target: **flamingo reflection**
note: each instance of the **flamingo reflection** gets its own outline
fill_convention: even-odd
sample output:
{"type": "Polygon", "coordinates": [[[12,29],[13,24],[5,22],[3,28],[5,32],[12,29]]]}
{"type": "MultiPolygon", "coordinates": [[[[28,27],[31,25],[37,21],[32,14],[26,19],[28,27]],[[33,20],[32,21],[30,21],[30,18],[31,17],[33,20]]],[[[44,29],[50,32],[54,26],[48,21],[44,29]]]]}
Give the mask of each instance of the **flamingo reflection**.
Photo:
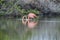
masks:
{"type": "Polygon", "coordinates": [[[37,22],[35,21],[30,20],[30,18],[34,18],[37,17],[35,14],[31,13],[29,13],[27,17],[26,15],[22,17],[22,22],[23,24],[28,26],[28,28],[34,28],[37,24],[37,22]]]}

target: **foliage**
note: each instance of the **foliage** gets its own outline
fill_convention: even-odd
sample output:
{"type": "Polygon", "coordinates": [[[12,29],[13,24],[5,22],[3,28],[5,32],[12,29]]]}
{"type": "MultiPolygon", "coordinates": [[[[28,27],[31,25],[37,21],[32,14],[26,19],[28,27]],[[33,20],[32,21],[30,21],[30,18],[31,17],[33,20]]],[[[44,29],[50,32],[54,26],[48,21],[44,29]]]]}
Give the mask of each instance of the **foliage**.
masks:
{"type": "Polygon", "coordinates": [[[22,8],[21,10],[21,6],[18,6],[18,2],[19,0],[16,1],[16,2],[13,0],[14,1],[10,0],[12,1],[0,0],[0,16],[3,15],[8,14],[12,14],[14,12],[12,11],[20,13],[22,15],[29,14],[27,13],[32,12],[36,14],[39,14],[39,11],[36,9],[32,9],[26,10],[22,8]]]}

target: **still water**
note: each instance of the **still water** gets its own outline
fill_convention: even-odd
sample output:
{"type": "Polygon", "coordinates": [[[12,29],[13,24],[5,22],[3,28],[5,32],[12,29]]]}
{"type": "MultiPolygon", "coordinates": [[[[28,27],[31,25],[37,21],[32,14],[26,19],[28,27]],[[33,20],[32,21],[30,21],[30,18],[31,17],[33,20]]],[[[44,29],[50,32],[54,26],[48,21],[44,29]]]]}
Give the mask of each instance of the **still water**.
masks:
{"type": "Polygon", "coordinates": [[[0,21],[0,40],[60,40],[60,18],[45,18],[37,20],[32,20],[34,21],[31,20],[26,22],[26,21],[18,19],[13,19],[1,18],[0,21]]]}

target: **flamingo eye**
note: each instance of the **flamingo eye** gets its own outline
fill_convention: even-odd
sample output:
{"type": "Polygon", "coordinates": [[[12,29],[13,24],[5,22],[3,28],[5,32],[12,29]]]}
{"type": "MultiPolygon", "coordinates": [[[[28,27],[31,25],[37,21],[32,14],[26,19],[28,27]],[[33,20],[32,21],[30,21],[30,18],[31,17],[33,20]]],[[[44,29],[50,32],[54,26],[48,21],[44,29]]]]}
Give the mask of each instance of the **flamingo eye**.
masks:
{"type": "Polygon", "coordinates": [[[26,19],[26,17],[23,18],[26,19]]]}
{"type": "Polygon", "coordinates": [[[27,16],[25,16],[24,19],[27,19],[27,16]]]}

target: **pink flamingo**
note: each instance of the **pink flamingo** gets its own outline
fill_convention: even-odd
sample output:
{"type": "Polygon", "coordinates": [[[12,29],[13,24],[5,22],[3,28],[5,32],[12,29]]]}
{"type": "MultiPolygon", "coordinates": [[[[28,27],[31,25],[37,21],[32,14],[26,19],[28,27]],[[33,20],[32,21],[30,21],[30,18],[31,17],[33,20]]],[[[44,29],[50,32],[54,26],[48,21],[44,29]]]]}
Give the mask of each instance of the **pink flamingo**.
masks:
{"type": "Polygon", "coordinates": [[[33,13],[29,13],[28,15],[28,19],[38,17],[33,13]]]}
{"type": "Polygon", "coordinates": [[[32,17],[32,19],[38,17],[33,13],[29,13],[29,14],[22,17],[22,19],[26,20],[28,19],[29,21],[32,17]],[[26,19],[24,19],[24,18],[25,18],[26,19]]]}
{"type": "Polygon", "coordinates": [[[32,22],[30,21],[30,18],[35,18],[35,17],[38,17],[34,13],[29,13],[27,17],[26,15],[22,17],[22,23],[25,25],[27,24],[29,28],[34,28],[36,26],[37,22],[34,22],[34,21],[32,22]],[[26,18],[26,19],[23,19],[26,18]],[[28,19],[28,20],[27,20],[28,19]]]}

